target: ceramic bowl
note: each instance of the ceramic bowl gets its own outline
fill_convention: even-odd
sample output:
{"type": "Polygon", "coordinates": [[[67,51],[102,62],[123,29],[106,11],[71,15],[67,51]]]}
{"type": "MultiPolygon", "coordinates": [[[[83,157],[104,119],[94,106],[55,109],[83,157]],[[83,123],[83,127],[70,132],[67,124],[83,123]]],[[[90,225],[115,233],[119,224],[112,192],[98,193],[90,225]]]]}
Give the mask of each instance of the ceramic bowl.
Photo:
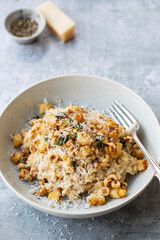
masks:
{"type": "Polygon", "coordinates": [[[11,141],[10,134],[20,131],[24,125],[36,112],[38,103],[43,102],[44,98],[54,105],[59,105],[66,106],[70,104],[75,104],[82,105],[85,107],[97,109],[99,111],[103,111],[110,105],[113,100],[117,99],[126,106],[128,110],[132,113],[139,123],[140,127],[138,134],[143,144],[157,162],[160,157],[160,149],[159,145],[160,141],[160,129],[159,124],[153,112],[144,100],[132,91],[119,83],[106,79],[94,76],[80,75],[73,75],[67,76],[58,77],[41,82],[27,89],[13,100],[6,108],[2,114],[0,120],[0,168],[2,178],[17,196],[30,205],[40,210],[53,215],[71,218],[83,218],[94,217],[114,211],[124,206],[137,197],[147,186],[151,181],[154,176],[154,172],[150,164],[146,171],[142,172],[135,176],[129,178],[128,185],[127,197],[120,199],[110,199],[105,205],[97,207],[91,207],[86,209],[85,206],[77,209],[70,208],[62,209],[56,209],[44,203],[41,199],[37,199],[28,189],[29,184],[19,179],[17,171],[14,164],[10,160],[9,153],[13,152],[11,141]]]}
{"type": "Polygon", "coordinates": [[[45,19],[41,13],[35,10],[31,9],[20,9],[10,13],[6,18],[4,23],[6,31],[8,32],[11,37],[19,43],[24,44],[29,44],[33,42],[43,31],[45,27],[46,23],[45,19]],[[36,21],[38,25],[38,28],[36,32],[32,35],[28,37],[18,37],[12,34],[11,29],[12,23],[17,19],[21,17],[22,18],[28,18],[36,21]]]}

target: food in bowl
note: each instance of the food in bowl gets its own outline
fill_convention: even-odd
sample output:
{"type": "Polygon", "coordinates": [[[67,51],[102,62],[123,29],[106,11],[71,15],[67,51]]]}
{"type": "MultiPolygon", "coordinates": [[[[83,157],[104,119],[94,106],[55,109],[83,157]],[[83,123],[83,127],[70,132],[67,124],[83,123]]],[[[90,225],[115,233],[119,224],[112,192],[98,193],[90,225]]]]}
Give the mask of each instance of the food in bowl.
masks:
{"type": "Polygon", "coordinates": [[[128,132],[121,126],[112,121],[109,117],[96,111],[73,105],[68,106],[65,108],[52,107],[50,103],[39,103],[39,115],[35,117],[29,122],[30,126],[30,130],[24,129],[19,133],[13,134],[12,141],[15,148],[21,146],[22,152],[18,151],[14,153],[11,157],[12,162],[18,165],[19,170],[20,168],[19,178],[28,181],[33,181],[37,179],[39,182],[39,189],[32,193],[42,196],[48,196],[48,199],[57,202],[61,202],[66,195],[71,202],[78,198],[84,193],[87,193],[87,200],[91,206],[100,205],[104,205],[108,197],[120,199],[127,196],[127,185],[126,178],[127,174],[135,175],[147,168],[148,162],[143,158],[143,154],[128,132]]]}
{"type": "Polygon", "coordinates": [[[37,31],[38,27],[38,25],[36,21],[29,18],[25,18],[19,17],[21,18],[18,18],[14,21],[13,22],[11,26],[11,33],[16,36],[19,37],[27,37],[31,36],[37,31]]]}

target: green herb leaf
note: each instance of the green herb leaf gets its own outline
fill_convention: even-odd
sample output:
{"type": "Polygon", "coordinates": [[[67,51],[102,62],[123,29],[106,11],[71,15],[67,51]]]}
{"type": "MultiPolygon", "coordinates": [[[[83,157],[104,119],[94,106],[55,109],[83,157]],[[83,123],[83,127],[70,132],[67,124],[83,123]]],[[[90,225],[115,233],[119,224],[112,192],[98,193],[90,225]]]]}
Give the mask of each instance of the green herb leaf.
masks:
{"type": "Polygon", "coordinates": [[[65,137],[64,142],[65,144],[69,139],[69,135],[68,133],[65,137]]]}
{"type": "Polygon", "coordinates": [[[65,118],[66,117],[66,113],[64,112],[61,113],[55,116],[56,118],[61,119],[65,118]]]}
{"type": "Polygon", "coordinates": [[[77,139],[77,132],[76,132],[72,134],[71,137],[75,139],[77,139]]]}
{"type": "Polygon", "coordinates": [[[61,126],[65,126],[64,127],[68,125],[68,123],[66,123],[61,126]]]}
{"type": "Polygon", "coordinates": [[[64,136],[60,136],[58,139],[58,142],[54,143],[57,145],[62,145],[68,141],[69,139],[69,134],[68,134],[64,136]]]}
{"type": "Polygon", "coordinates": [[[78,130],[82,130],[83,128],[83,127],[78,121],[78,125],[77,125],[73,127],[76,128],[78,130]]]}
{"type": "Polygon", "coordinates": [[[76,172],[76,166],[74,161],[72,161],[73,167],[76,172]]]}
{"type": "Polygon", "coordinates": [[[100,139],[96,138],[95,140],[97,143],[97,147],[102,149],[103,150],[104,150],[104,146],[105,146],[103,142],[103,139],[100,139]]]}
{"type": "Polygon", "coordinates": [[[69,121],[71,124],[72,120],[69,116],[69,121]]]}
{"type": "Polygon", "coordinates": [[[41,117],[38,115],[37,115],[32,118],[38,119],[41,117]]]}
{"type": "Polygon", "coordinates": [[[26,160],[22,159],[22,161],[21,162],[26,164],[27,163],[26,160]]]}
{"type": "Polygon", "coordinates": [[[44,139],[47,143],[49,139],[49,136],[46,134],[44,138],[44,139]]]}

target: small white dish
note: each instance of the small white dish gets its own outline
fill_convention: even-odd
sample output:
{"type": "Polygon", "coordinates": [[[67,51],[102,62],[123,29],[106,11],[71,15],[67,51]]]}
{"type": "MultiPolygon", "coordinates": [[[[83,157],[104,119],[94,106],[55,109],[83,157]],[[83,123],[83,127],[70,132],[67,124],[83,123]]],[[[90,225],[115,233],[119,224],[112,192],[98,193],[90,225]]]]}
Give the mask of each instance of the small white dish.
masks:
{"type": "Polygon", "coordinates": [[[140,124],[140,128],[138,135],[146,148],[157,162],[160,157],[160,150],[159,146],[160,140],[160,126],[152,110],[145,102],[145,101],[132,91],[124,86],[116,82],[95,76],[81,75],[73,75],[69,76],[63,76],[44,81],[29,88],[14,99],[6,108],[2,114],[0,120],[0,169],[2,178],[15,194],[24,201],[30,205],[40,210],[53,215],[71,218],[85,218],[99,216],[116,210],[124,206],[136,198],[144,190],[154,177],[154,172],[150,164],[146,171],[142,172],[135,176],[129,178],[129,184],[126,198],[118,199],[111,199],[103,206],[86,208],[84,207],[76,209],[71,208],[63,209],[55,209],[49,206],[32,194],[28,189],[29,183],[24,182],[18,178],[18,174],[14,164],[10,160],[9,153],[13,152],[10,136],[10,134],[20,131],[26,122],[35,114],[38,103],[43,102],[44,98],[54,105],[62,104],[62,107],[71,104],[77,104],[85,106],[83,107],[95,108],[101,112],[116,99],[126,106],[140,124]]]}
{"type": "Polygon", "coordinates": [[[41,13],[35,10],[29,9],[20,9],[10,13],[5,19],[5,23],[4,23],[6,31],[8,32],[11,37],[19,43],[24,44],[29,44],[33,42],[43,31],[45,27],[46,23],[45,19],[41,13]],[[28,18],[37,22],[38,26],[38,28],[36,32],[32,35],[28,37],[18,37],[12,34],[11,29],[12,23],[17,19],[22,17],[23,18],[28,18]]]}

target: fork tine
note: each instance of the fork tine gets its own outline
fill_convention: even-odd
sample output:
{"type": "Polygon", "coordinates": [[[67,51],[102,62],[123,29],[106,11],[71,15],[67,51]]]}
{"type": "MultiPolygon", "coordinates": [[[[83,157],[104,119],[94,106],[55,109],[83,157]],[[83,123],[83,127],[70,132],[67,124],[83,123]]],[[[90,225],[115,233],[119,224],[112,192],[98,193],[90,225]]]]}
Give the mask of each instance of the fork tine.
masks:
{"type": "Polygon", "coordinates": [[[128,126],[126,123],[117,111],[118,110],[114,109],[111,105],[110,109],[114,114],[117,118],[119,120],[117,120],[119,124],[123,126],[124,126],[127,130],[128,126]]]}
{"type": "Polygon", "coordinates": [[[118,124],[119,123],[114,115],[109,108],[106,108],[110,115],[113,120],[118,124]]]}
{"type": "Polygon", "coordinates": [[[121,108],[122,112],[126,114],[126,115],[130,120],[133,124],[134,122],[135,124],[136,120],[124,106],[116,99],[115,101],[117,105],[121,108]]]}
{"type": "MultiPolygon", "coordinates": [[[[117,118],[120,124],[124,126],[126,128],[128,128],[128,125],[124,120],[117,109],[113,106],[115,105],[112,105],[112,108],[111,106],[112,110],[117,118]]],[[[113,104],[113,103],[112,102],[112,104],[113,104]]]]}
{"type": "Polygon", "coordinates": [[[124,120],[128,127],[131,127],[129,126],[133,123],[131,121],[122,111],[115,103],[112,103],[113,108],[116,109],[116,110],[119,114],[123,120],[124,120]]]}

